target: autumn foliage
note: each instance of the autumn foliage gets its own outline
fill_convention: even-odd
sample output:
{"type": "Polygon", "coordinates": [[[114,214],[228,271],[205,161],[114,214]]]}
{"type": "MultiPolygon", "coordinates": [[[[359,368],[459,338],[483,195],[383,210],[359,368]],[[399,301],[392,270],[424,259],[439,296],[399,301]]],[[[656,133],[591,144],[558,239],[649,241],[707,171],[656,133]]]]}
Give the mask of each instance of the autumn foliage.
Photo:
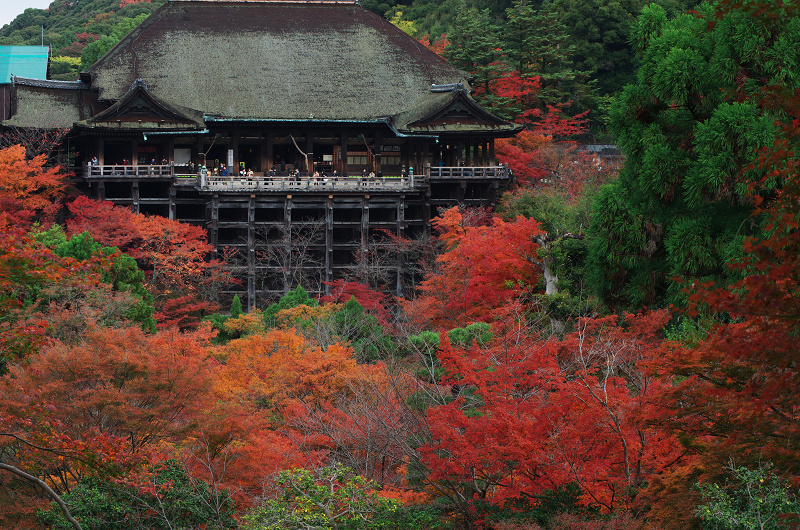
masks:
{"type": "Polygon", "coordinates": [[[0,223],[26,226],[34,220],[40,220],[44,222],[52,222],[58,212],[67,187],[66,177],[58,167],[45,168],[46,155],[39,155],[30,160],[26,159],[26,149],[21,145],[16,145],[0,151],[0,223]]]}
{"type": "Polygon", "coordinates": [[[532,238],[539,233],[539,225],[535,220],[519,218],[512,222],[506,222],[498,218],[493,219],[491,226],[466,226],[464,215],[456,208],[446,210],[443,216],[432,221],[444,248],[437,262],[438,267],[420,286],[421,295],[409,309],[419,319],[436,328],[448,329],[465,326],[473,321],[488,320],[496,310],[527,291],[536,289],[539,274],[530,261],[536,253],[537,245],[532,238]]]}

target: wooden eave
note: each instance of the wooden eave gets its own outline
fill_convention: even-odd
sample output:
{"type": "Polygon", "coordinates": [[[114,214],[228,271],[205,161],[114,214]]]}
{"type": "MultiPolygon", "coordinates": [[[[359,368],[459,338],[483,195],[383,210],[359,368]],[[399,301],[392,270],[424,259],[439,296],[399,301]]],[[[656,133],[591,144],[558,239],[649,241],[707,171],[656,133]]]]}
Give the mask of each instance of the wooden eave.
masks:
{"type": "Polygon", "coordinates": [[[103,111],[89,119],[76,123],[77,127],[85,129],[95,129],[129,131],[188,130],[188,131],[205,129],[204,123],[200,112],[189,110],[185,111],[177,109],[150,93],[146,84],[139,78],[127,93],[119,100],[103,111]]]}

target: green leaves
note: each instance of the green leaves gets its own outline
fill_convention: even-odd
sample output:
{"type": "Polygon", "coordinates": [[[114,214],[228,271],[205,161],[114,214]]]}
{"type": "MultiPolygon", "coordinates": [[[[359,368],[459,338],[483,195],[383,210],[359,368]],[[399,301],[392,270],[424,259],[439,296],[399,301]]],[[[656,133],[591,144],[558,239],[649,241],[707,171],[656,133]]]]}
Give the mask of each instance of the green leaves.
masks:
{"type": "Polygon", "coordinates": [[[393,515],[402,506],[396,501],[379,497],[376,485],[353,473],[350,469],[337,464],[315,470],[299,469],[279,472],[273,480],[273,487],[278,490],[277,498],[264,501],[244,517],[243,530],[332,529],[340,530],[353,529],[374,530],[396,528],[393,515]]]}
{"type": "Polygon", "coordinates": [[[769,464],[752,470],[744,467],[731,467],[727,470],[729,478],[723,486],[716,483],[697,484],[705,503],[696,508],[696,515],[702,519],[704,528],[713,529],[740,530],[758,529],[767,530],[793,527],[800,513],[800,501],[796,488],[790,487],[786,481],[775,476],[769,464]]]}

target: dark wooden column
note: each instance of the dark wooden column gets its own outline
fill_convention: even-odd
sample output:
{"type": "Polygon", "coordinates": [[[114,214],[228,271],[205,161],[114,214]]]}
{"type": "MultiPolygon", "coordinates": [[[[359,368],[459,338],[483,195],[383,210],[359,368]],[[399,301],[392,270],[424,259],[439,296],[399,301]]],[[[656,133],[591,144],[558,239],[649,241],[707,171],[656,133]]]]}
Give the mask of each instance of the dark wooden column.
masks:
{"type": "MultiPolygon", "coordinates": [[[[400,195],[397,200],[397,208],[396,217],[397,221],[396,230],[396,234],[401,241],[405,233],[405,196],[400,195]]],[[[396,264],[396,295],[401,297],[403,296],[402,281],[402,274],[403,268],[402,255],[398,253],[396,264]]],[[[427,150],[427,143],[426,145],[426,152],[427,150]]]]}
{"type": "Polygon", "coordinates": [[[133,202],[132,207],[132,211],[136,214],[140,214],[140,198],[139,181],[132,181],[132,198],[133,202]]]}
{"type": "Polygon", "coordinates": [[[132,165],[138,165],[138,151],[139,141],[137,137],[134,137],[131,143],[131,148],[130,161],[132,165]]]}
{"type": "Polygon", "coordinates": [[[238,175],[239,169],[239,132],[233,132],[231,140],[231,147],[233,150],[234,157],[233,158],[233,168],[229,168],[231,175],[238,175]]]}
{"type": "Polygon", "coordinates": [[[376,175],[382,171],[381,167],[382,151],[382,134],[380,130],[375,132],[374,139],[375,169],[376,175]]]}
{"type": "Polygon", "coordinates": [[[287,195],[284,205],[284,229],[285,239],[284,258],[285,262],[281,265],[284,270],[283,274],[284,294],[288,292],[291,287],[291,278],[292,272],[291,267],[292,231],[292,195],[287,195]]]}
{"type": "Polygon", "coordinates": [[[314,170],[314,138],[311,130],[306,131],[306,148],[305,150],[307,154],[306,160],[307,168],[306,168],[310,175],[314,170]]]}
{"type": "Polygon", "coordinates": [[[268,171],[272,169],[274,162],[274,133],[271,131],[266,133],[266,140],[265,151],[262,151],[262,159],[267,159],[263,161],[262,167],[263,167],[262,171],[268,171]]]}
{"type": "Polygon", "coordinates": [[[369,195],[365,195],[362,199],[361,232],[361,250],[364,251],[367,249],[369,238],[369,195]]]}
{"type": "Polygon", "coordinates": [[[348,133],[342,130],[340,138],[340,166],[340,172],[343,176],[347,174],[347,167],[348,145],[348,133]]]}
{"type": "Polygon", "coordinates": [[[219,196],[215,194],[212,198],[211,205],[211,211],[210,242],[213,247],[218,248],[219,212],[219,196]]]}
{"type": "Polygon", "coordinates": [[[494,166],[495,164],[495,151],[494,138],[492,138],[489,142],[489,157],[488,164],[486,165],[494,166]]]}
{"type": "Polygon", "coordinates": [[[169,190],[169,204],[168,217],[171,221],[176,219],[176,188],[173,182],[169,190]]]}
{"type": "Polygon", "coordinates": [[[255,246],[255,214],[256,202],[255,195],[250,195],[248,205],[247,260],[247,311],[250,312],[256,307],[256,286],[255,269],[256,265],[255,246]]]}
{"type": "MultiPolygon", "coordinates": [[[[326,247],[325,258],[325,282],[331,282],[333,278],[333,208],[334,206],[333,195],[329,195],[326,202],[325,219],[326,219],[325,240],[326,247]]],[[[330,294],[330,286],[325,284],[325,295],[330,294]]]]}

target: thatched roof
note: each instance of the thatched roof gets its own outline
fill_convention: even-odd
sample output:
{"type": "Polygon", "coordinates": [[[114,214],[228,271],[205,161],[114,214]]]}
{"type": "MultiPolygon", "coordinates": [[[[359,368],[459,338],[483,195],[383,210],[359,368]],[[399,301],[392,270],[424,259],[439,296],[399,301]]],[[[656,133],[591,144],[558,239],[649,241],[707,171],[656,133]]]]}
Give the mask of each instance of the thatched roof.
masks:
{"type": "Polygon", "coordinates": [[[3,125],[15,127],[50,128],[71,128],[75,122],[88,118],[97,110],[94,106],[96,102],[88,86],[80,82],[37,80],[15,77],[12,84],[12,91],[14,102],[14,115],[8,120],[4,121],[3,125]]]}
{"type": "Polygon", "coordinates": [[[200,110],[207,116],[230,119],[309,120],[369,120],[392,115],[416,105],[419,100],[428,96],[431,85],[457,82],[464,74],[385,20],[353,3],[330,2],[220,1],[177,0],[165,4],[82,75],[98,93],[100,99],[112,102],[122,98],[136,78],[143,78],[153,95],[176,106],[200,110]]]}

